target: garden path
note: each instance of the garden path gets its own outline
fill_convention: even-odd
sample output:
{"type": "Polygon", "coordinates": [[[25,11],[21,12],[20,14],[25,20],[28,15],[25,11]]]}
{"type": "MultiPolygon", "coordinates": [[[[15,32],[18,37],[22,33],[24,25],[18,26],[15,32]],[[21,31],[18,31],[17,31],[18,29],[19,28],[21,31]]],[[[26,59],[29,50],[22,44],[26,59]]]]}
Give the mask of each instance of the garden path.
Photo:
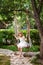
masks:
{"type": "Polygon", "coordinates": [[[10,56],[10,65],[34,65],[30,63],[30,59],[32,58],[27,57],[23,57],[19,58],[18,55],[14,54],[16,53],[12,51],[7,49],[0,49],[0,54],[6,54],[4,55],[10,56]]]}

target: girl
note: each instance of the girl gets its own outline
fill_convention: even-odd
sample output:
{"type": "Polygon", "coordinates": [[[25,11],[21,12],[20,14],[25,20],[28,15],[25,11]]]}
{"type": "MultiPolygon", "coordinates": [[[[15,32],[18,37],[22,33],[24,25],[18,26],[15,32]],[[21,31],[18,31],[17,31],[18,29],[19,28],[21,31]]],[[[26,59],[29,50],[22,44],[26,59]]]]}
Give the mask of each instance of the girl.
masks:
{"type": "Polygon", "coordinates": [[[17,44],[18,49],[20,52],[20,57],[23,56],[22,53],[22,48],[26,47],[30,47],[30,43],[27,43],[25,38],[22,32],[21,31],[18,35],[18,39],[21,41],[17,44]]]}

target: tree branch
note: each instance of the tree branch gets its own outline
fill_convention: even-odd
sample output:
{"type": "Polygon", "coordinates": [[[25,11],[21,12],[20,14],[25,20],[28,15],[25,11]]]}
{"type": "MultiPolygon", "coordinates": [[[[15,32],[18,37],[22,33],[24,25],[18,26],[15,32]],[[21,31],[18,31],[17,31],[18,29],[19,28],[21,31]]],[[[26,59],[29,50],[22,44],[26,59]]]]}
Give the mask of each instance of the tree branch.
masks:
{"type": "Polygon", "coordinates": [[[38,12],[39,15],[42,9],[43,4],[43,0],[39,0],[38,12]]]}
{"type": "Polygon", "coordinates": [[[35,12],[39,13],[37,12],[36,1],[35,0],[31,0],[32,5],[34,12],[35,12]]]}
{"type": "Polygon", "coordinates": [[[7,27],[9,25],[4,22],[1,22],[7,27]]]}
{"type": "Polygon", "coordinates": [[[22,11],[26,13],[32,15],[30,16],[34,17],[33,13],[30,11],[26,9],[24,10],[21,9],[17,10],[13,10],[16,11],[21,11],[22,13],[22,11]]]}
{"type": "Polygon", "coordinates": [[[35,0],[31,0],[32,5],[34,13],[34,17],[36,22],[37,27],[41,34],[42,36],[43,34],[43,25],[42,27],[40,16],[39,17],[38,11],[35,4],[35,0]]]}

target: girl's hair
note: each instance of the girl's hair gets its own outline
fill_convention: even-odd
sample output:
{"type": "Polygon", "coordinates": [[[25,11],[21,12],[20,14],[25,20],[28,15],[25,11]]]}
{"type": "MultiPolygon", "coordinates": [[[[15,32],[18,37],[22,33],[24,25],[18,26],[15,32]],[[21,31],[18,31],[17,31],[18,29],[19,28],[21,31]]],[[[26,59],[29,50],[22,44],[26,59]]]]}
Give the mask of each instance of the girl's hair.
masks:
{"type": "Polygon", "coordinates": [[[18,37],[21,33],[21,37],[24,35],[22,34],[24,33],[20,32],[18,33],[18,37]]]}

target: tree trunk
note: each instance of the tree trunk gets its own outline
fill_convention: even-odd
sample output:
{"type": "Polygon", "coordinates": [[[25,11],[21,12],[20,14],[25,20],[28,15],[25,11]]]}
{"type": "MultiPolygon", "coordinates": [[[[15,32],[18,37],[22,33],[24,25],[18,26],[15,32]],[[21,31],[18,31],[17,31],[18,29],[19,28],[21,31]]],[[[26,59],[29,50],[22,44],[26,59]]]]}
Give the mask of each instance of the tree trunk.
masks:
{"type": "Polygon", "coordinates": [[[27,14],[26,18],[27,30],[27,41],[29,44],[30,32],[30,23],[28,19],[28,15],[27,14]]]}
{"type": "Polygon", "coordinates": [[[15,36],[18,36],[19,31],[20,33],[21,27],[18,21],[16,15],[13,22],[13,26],[15,31],[13,32],[15,32],[15,36]]]}
{"type": "Polygon", "coordinates": [[[40,58],[43,59],[43,36],[41,36],[41,40],[40,49],[40,58]]]}
{"type": "Polygon", "coordinates": [[[40,41],[40,57],[43,58],[43,28],[41,24],[41,21],[39,17],[37,12],[35,12],[34,16],[36,23],[37,27],[39,31],[40,41]]]}
{"type": "Polygon", "coordinates": [[[42,60],[43,58],[43,26],[41,24],[40,15],[39,17],[38,11],[36,7],[35,0],[31,0],[32,5],[34,13],[34,16],[37,27],[39,31],[40,39],[40,56],[42,60]]]}
{"type": "Polygon", "coordinates": [[[37,19],[35,15],[35,19],[37,27],[39,31],[40,41],[40,57],[43,58],[43,31],[42,27],[40,23],[40,20],[37,16],[37,19]]]}

